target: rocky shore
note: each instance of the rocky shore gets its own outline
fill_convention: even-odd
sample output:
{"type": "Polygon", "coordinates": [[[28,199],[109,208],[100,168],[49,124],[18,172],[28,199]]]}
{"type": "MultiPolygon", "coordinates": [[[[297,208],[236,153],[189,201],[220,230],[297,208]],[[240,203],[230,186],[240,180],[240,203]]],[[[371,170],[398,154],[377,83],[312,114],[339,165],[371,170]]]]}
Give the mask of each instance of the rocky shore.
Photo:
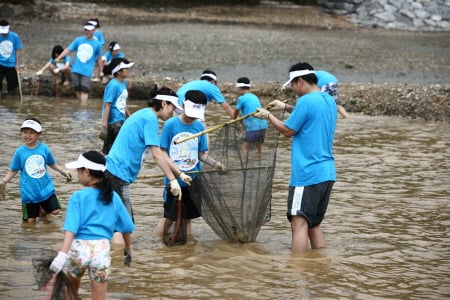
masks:
{"type": "MultiPolygon", "coordinates": [[[[436,121],[450,122],[450,32],[422,33],[360,28],[347,17],[331,15],[316,7],[268,6],[212,6],[187,9],[161,8],[156,9],[98,5],[90,3],[56,2],[40,1],[40,5],[22,6],[3,4],[1,12],[8,12],[12,30],[20,34],[24,43],[24,48],[21,70],[23,95],[55,97],[55,81],[49,73],[38,82],[35,73],[49,58],[50,49],[56,42],[66,46],[74,37],[82,34],[82,20],[95,15],[101,20],[107,41],[119,40],[128,58],[136,62],[130,80],[130,100],[147,99],[148,89],[152,84],[165,85],[176,88],[187,80],[198,78],[201,71],[206,68],[213,68],[219,75],[219,85],[231,103],[235,99],[234,80],[241,75],[249,76],[254,83],[254,91],[265,101],[277,98],[296,99],[289,90],[282,91],[280,82],[286,79],[288,67],[300,59],[311,63],[317,68],[324,68],[336,74],[340,80],[340,103],[350,112],[371,115],[388,115],[436,121]]],[[[104,86],[98,82],[92,86],[91,98],[102,98],[104,86]]],[[[58,97],[74,97],[72,88],[59,86],[58,97]]]]}

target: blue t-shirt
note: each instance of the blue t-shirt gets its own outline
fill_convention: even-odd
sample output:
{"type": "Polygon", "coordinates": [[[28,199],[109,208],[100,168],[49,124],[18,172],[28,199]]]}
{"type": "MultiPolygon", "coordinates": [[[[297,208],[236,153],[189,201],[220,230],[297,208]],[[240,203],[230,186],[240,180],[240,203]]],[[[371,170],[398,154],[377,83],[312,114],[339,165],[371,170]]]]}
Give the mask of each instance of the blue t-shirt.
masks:
{"type": "Polygon", "coordinates": [[[337,114],[336,104],[334,98],[324,92],[311,92],[299,98],[290,116],[284,123],[286,126],[296,132],[292,139],[291,160],[292,167],[291,172],[290,186],[308,186],[330,180],[336,181],[336,174],[332,149],[336,126],[337,114]]]}
{"type": "Polygon", "coordinates": [[[65,56],[65,57],[58,61],[52,58],[50,58],[49,63],[53,64],[54,65],[58,68],[60,68],[64,67],[68,62],[70,65],[71,61],[71,57],[68,55],[65,56]]]}
{"type": "Polygon", "coordinates": [[[118,52],[117,55],[113,55],[112,51],[108,51],[103,54],[103,59],[108,62],[108,63],[112,61],[112,59],[117,58],[125,58],[125,56],[122,52],[118,52]]]}
{"type": "MultiPolygon", "coordinates": [[[[191,124],[186,124],[182,122],[179,116],[175,116],[166,121],[163,127],[160,140],[160,147],[164,149],[168,154],[172,161],[176,164],[180,171],[184,172],[189,171],[196,171],[201,169],[201,164],[199,158],[199,153],[208,151],[208,143],[206,135],[202,135],[179,144],[173,143],[178,140],[184,139],[205,130],[205,126],[201,121],[197,119],[191,124]]],[[[178,178],[179,185],[184,187],[188,186],[178,178]]],[[[166,176],[164,179],[166,185],[170,183],[166,176]]],[[[195,175],[190,176],[194,179],[195,175]]]]}
{"type": "Polygon", "coordinates": [[[135,181],[141,168],[149,146],[160,146],[158,131],[158,120],[156,115],[151,108],[144,108],[137,111],[127,118],[120,130],[113,144],[109,153],[106,157],[108,171],[117,177],[130,184],[135,181]]]}
{"type": "Polygon", "coordinates": [[[218,86],[206,80],[195,80],[186,83],[179,88],[176,93],[179,98],[179,105],[181,106],[184,100],[185,95],[187,91],[192,90],[198,90],[204,93],[206,97],[208,102],[214,101],[219,104],[226,102],[226,100],[223,95],[218,86]]]}
{"type": "Polygon", "coordinates": [[[14,32],[9,32],[6,36],[0,35],[0,66],[7,67],[16,67],[16,51],[22,49],[23,47],[21,40],[18,34],[14,32]]]}
{"type": "Polygon", "coordinates": [[[93,35],[94,38],[99,42],[102,47],[105,43],[105,39],[103,34],[100,30],[96,30],[93,35]]]}
{"type": "MultiPolygon", "coordinates": [[[[257,108],[261,108],[261,105],[259,99],[255,94],[251,93],[246,93],[238,97],[237,102],[236,109],[240,110],[242,115],[244,116],[251,113],[255,112],[257,108]]],[[[252,131],[264,129],[268,128],[267,120],[260,119],[253,117],[249,117],[245,119],[244,118],[243,123],[247,131],[252,131]]]]}
{"type": "MultiPolygon", "coordinates": [[[[108,124],[113,124],[122,121],[126,120],[125,110],[126,112],[126,102],[128,97],[128,93],[127,89],[126,80],[122,80],[120,83],[116,78],[112,78],[108,83],[105,89],[104,94],[103,103],[111,103],[111,106],[109,115],[108,124]]],[[[102,118],[104,113],[104,104],[102,110],[102,118]]]]}
{"type": "Polygon", "coordinates": [[[330,73],[326,71],[318,70],[320,71],[315,71],[315,74],[318,79],[318,87],[321,88],[324,86],[329,84],[332,83],[338,84],[338,81],[336,77],[330,73]]]}
{"type": "Polygon", "coordinates": [[[79,191],[74,192],[69,200],[63,230],[71,232],[75,235],[75,239],[88,240],[111,239],[115,231],[123,233],[130,233],[136,228],[119,195],[114,191],[112,203],[106,204],[99,199],[100,193],[100,189],[91,187],[87,187],[79,191]]]}
{"type": "Polygon", "coordinates": [[[11,170],[20,172],[20,191],[22,202],[23,204],[32,203],[38,203],[47,200],[51,195],[55,194],[55,190],[53,182],[47,171],[47,165],[54,165],[56,161],[49,147],[45,143],[38,142],[36,148],[29,148],[25,145],[22,145],[17,148],[13,156],[10,166],[11,170]]]}
{"type": "Polygon", "coordinates": [[[99,42],[95,39],[89,39],[84,36],[81,36],[72,41],[72,43],[67,48],[72,52],[76,51],[74,62],[72,68],[72,72],[79,74],[83,76],[91,77],[92,75],[95,64],[98,57],[101,57],[102,53],[101,46],[99,42]]]}

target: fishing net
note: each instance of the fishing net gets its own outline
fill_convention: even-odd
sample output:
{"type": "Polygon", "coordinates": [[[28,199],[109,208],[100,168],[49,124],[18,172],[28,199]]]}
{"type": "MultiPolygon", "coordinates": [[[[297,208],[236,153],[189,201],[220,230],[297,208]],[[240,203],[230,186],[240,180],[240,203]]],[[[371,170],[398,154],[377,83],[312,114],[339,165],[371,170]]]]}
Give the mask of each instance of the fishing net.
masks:
{"type": "Polygon", "coordinates": [[[75,300],[79,299],[77,291],[70,282],[64,272],[60,272],[59,274],[55,276],[50,272],[49,268],[54,258],[54,250],[53,253],[41,258],[32,258],[32,264],[36,272],[35,275],[37,285],[39,290],[48,292],[45,298],[47,300],[75,300]]]}
{"type": "MultiPolygon", "coordinates": [[[[242,140],[245,134],[243,126],[237,122],[223,127],[209,135],[209,153],[215,160],[223,163],[227,169],[226,173],[219,172],[208,165],[204,164],[201,172],[190,188],[192,198],[200,211],[204,220],[221,239],[231,241],[250,242],[255,240],[260,230],[261,226],[269,221],[271,217],[271,207],[272,189],[279,135],[278,131],[269,124],[266,133],[261,153],[257,152],[255,148],[250,147],[249,151],[245,153],[241,150],[242,140]]],[[[272,111],[273,114],[282,119],[282,111],[272,111]]]]}

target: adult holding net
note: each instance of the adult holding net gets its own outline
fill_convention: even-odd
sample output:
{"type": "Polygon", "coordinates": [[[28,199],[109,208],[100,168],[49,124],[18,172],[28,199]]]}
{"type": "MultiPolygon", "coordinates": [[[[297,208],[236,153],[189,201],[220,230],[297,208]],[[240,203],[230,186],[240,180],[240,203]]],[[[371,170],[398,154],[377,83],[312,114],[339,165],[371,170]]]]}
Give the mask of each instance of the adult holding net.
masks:
{"type": "Polygon", "coordinates": [[[292,244],[291,249],[294,253],[307,251],[309,243],[313,249],[325,247],[324,235],[321,229],[321,223],[325,216],[333,184],[336,180],[336,173],[332,148],[335,134],[337,115],[336,103],[333,97],[325,92],[321,92],[317,84],[318,80],[314,70],[310,64],[304,62],[293,65],[289,71],[290,78],[283,86],[290,86],[299,97],[294,107],[276,100],[270,103],[274,107],[292,113],[287,120],[283,122],[266,109],[258,109],[255,117],[268,120],[276,130],[287,137],[292,137],[291,162],[292,169],[289,187],[287,217],[291,224],[292,236],[292,244]]]}

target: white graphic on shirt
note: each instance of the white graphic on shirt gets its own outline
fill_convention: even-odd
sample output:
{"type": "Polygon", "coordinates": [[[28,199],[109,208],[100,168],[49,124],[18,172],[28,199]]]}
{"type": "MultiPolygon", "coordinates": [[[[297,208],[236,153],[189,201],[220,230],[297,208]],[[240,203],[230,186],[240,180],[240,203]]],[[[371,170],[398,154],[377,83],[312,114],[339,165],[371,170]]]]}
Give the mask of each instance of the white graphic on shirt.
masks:
{"type": "Polygon", "coordinates": [[[11,41],[7,40],[0,42],[0,55],[4,57],[9,58],[13,52],[13,44],[11,41]]]}
{"type": "Polygon", "coordinates": [[[182,143],[177,144],[173,143],[178,140],[184,139],[193,135],[188,132],[183,132],[175,135],[172,140],[169,153],[170,158],[174,161],[180,170],[181,171],[188,171],[193,169],[197,165],[198,161],[198,138],[188,140],[182,143]]]}
{"type": "Polygon", "coordinates": [[[29,157],[28,157],[25,163],[25,170],[28,175],[33,178],[39,178],[43,177],[46,173],[45,162],[44,158],[40,155],[33,155],[29,157]]]}
{"type": "Polygon", "coordinates": [[[82,44],[78,47],[76,57],[83,63],[85,63],[93,57],[94,50],[92,46],[90,44],[86,43],[85,43],[83,44],[82,44]]]}
{"type": "Polygon", "coordinates": [[[125,89],[117,99],[116,106],[119,111],[123,114],[125,114],[126,106],[126,101],[128,97],[128,91],[125,89]]]}

